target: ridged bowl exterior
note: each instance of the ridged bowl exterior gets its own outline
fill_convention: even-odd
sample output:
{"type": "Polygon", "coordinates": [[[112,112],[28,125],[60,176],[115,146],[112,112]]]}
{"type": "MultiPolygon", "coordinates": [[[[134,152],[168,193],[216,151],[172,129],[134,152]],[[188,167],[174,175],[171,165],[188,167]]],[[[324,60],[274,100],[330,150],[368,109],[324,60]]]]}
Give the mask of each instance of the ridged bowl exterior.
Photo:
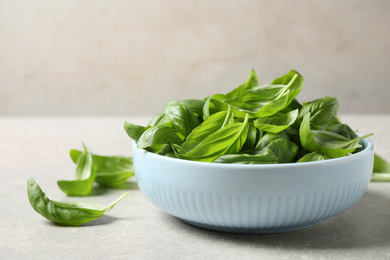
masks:
{"type": "Polygon", "coordinates": [[[133,160],[135,173],[138,185],[146,197],[159,208],[191,224],[205,228],[222,231],[244,233],[270,233],[290,231],[310,226],[343,212],[357,202],[364,194],[371,178],[373,163],[373,145],[369,139],[364,139],[363,143],[365,148],[360,152],[346,157],[323,161],[302,163],[296,163],[269,165],[246,165],[197,162],[172,158],[154,154],[138,148],[133,142],[133,160]]]}

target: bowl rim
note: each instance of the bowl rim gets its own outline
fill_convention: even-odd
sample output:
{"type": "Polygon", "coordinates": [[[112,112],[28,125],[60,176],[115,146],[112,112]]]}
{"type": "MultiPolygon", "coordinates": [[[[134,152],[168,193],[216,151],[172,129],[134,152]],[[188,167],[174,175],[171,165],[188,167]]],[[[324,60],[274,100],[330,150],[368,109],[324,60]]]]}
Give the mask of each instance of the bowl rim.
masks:
{"type": "Polygon", "coordinates": [[[157,154],[146,150],[137,148],[136,140],[132,142],[133,154],[135,149],[140,150],[149,156],[156,159],[176,163],[180,165],[183,164],[190,166],[205,166],[226,168],[233,169],[237,168],[242,169],[242,168],[261,169],[274,169],[293,168],[298,167],[298,168],[323,166],[341,163],[345,163],[349,161],[358,160],[363,157],[366,156],[373,151],[373,143],[368,137],[360,141],[363,146],[363,150],[353,154],[342,157],[319,161],[305,162],[301,162],[270,164],[239,164],[219,163],[196,161],[188,160],[179,158],[175,158],[157,154]]]}

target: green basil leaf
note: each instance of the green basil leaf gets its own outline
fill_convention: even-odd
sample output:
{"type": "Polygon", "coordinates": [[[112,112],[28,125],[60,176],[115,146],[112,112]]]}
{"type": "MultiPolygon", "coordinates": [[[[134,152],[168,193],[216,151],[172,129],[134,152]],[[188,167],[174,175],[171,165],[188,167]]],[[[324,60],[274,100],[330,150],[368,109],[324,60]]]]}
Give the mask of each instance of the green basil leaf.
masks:
{"type": "Polygon", "coordinates": [[[177,102],[181,105],[182,105],[188,109],[195,114],[198,118],[202,118],[203,116],[203,109],[205,102],[206,101],[195,99],[188,99],[179,101],[177,102]]]}
{"type": "MultiPolygon", "coordinates": [[[[170,152],[165,154],[163,155],[169,157],[173,158],[177,158],[175,153],[173,152],[170,152]]],[[[173,151],[173,149],[171,150],[173,151]]]]}
{"type": "Polygon", "coordinates": [[[297,109],[299,110],[303,107],[302,106],[296,98],[294,98],[290,104],[283,110],[281,111],[284,113],[297,109]]]}
{"type": "Polygon", "coordinates": [[[206,121],[209,116],[210,118],[211,114],[215,114],[211,112],[210,112],[212,108],[209,106],[213,106],[210,102],[211,97],[210,97],[205,100],[205,103],[203,107],[203,121],[206,121]]]}
{"type": "Polygon", "coordinates": [[[163,125],[167,124],[172,123],[169,117],[162,111],[154,116],[149,123],[148,126],[154,126],[163,125]]]}
{"type": "Polygon", "coordinates": [[[278,159],[278,163],[290,163],[295,161],[295,158],[298,152],[299,148],[294,142],[288,140],[282,139],[278,139],[269,143],[266,147],[270,149],[275,155],[278,159]]]}
{"type": "Polygon", "coordinates": [[[215,163],[219,163],[240,164],[275,164],[278,162],[278,158],[271,152],[271,153],[258,154],[254,155],[250,154],[233,154],[223,155],[217,158],[212,162],[215,163]]]}
{"type": "Polygon", "coordinates": [[[233,122],[233,114],[229,111],[221,111],[211,116],[199,126],[193,130],[186,140],[181,146],[185,151],[189,151],[198,145],[206,138],[210,135],[214,133],[225,126],[233,122]]]}
{"type": "Polygon", "coordinates": [[[196,128],[199,124],[199,122],[197,118],[194,113],[193,113],[188,109],[184,106],[178,103],[179,102],[175,102],[167,105],[164,109],[165,114],[170,118],[173,124],[174,128],[178,130],[178,131],[184,138],[188,136],[194,128],[196,128]]]}
{"type": "Polygon", "coordinates": [[[390,173],[376,173],[374,172],[371,177],[371,182],[390,182],[390,173]]]}
{"type": "MultiPolygon", "coordinates": [[[[102,156],[93,154],[93,161],[97,168],[95,182],[105,186],[113,187],[117,187],[127,181],[130,177],[134,176],[133,162],[131,157],[117,156],[102,156]]],[[[82,152],[77,150],[71,150],[70,155],[73,161],[73,162],[77,162],[78,158],[81,156],[82,152]]]]}
{"type": "Polygon", "coordinates": [[[30,203],[34,210],[47,219],[61,225],[72,226],[78,226],[98,218],[106,212],[110,211],[124,196],[128,195],[129,192],[125,193],[113,203],[106,207],[103,205],[95,203],[77,202],[59,202],[50,200],[41,189],[34,179],[30,178],[27,183],[27,192],[30,203]]]}
{"type": "Polygon", "coordinates": [[[272,141],[280,139],[289,140],[288,136],[283,133],[276,133],[278,134],[270,133],[266,133],[266,134],[262,136],[259,140],[259,141],[256,146],[255,149],[265,147],[269,145],[272,141]]]}
{"type": "Polygon", "coordinates": [[[253,149],[256,143],[258,135],[260,130],[259,130],[255,127],[254,122],[249,122],[249,126],[248,131],[247,138],[242,148],[242,151],[245,151],[253,149]]]}
{"type": "Polygon", "coordinates": [[[298,109],[291,111],[277,117],[273,117],[259,118],[255,121],[255,127],[261,130],[272,133],[278,133],[286,129],[294,123],[298,115],[298,109]]]}
{"type": "Polygon", "coordinates": [[[220,111],[227,111],[230,106],[230,108],[234,116],[235,117],[244,119],[247,113],[247,112],[241,110],[236,107],[232,106],[229,104],[225,102],[222,101],[225,100],[226,96],[221,94],[219,94],[212,96],[209,101],[209,109],[211,114],[216,113],[220,111]]]}
{"type": "Polygon", "coordinates": [[[241,149],[247,137],[248,127],[249,129],[248,122],[249,115],[247,115],[243,123],[238,123],[230,124],[224,127],[213,133],[203,140],[201,143],[191,150],[187,152],[183,149],[177,150],[178,146],[173,146],[177,157],[184,159],[200,161],[211,162],[216,158],[222,155],[227,154],[231,154],[238,153],[241,149]]]}
{"type": "Polygon", "coordinates": [[[338,107],[339,109],[339,104],[336,98],[330,97],[324,97],[310,102],[304,103],[302,107],[299,112],[299,118],[300,120],[308,113],[312,114],[311,115],[310,121],[312,128],[319,129],[323,125],[327,124],[332,121],[332,119],[337,115],[338,107]]]}
{"type": "Polygon", "coordinates": [[[310,152],[319,152],[333,158],[342,157],[354,152],[358,148],[362,147],[359,141],[373,134],[370,134],[356,138],[351,140],[333,132],[321,130],[311,130],[310,125],[310,120],[311,116],[309,111],[304,117],[300,129],[300,137],[301,143],[304,149],[310,152]]]}
{"type": "Polygon", "coordinates": [[[378,154],[374,153],[374,159],[373,172],[376,173],[390,173],[390,163],[380,156],[378,154]]]}
{"type": "Polygon", "coordinates": [[[337,123],[332,123],[334,124],[327,125],[325,128],[326,131],[330,131],[341,135],[349,139],[354,139],[358,137],[358,136],[347,124],[337,123]]]}
{"type": "Polygon", "coordinates": [[[228,99],[236,97],[241,95],[245,92],[252,89],[257,86],[259,85],[258,78],[254,69],[252,69],[249,77],[247,81],[235,89],[225,95],[228,99]]]}
{"type": "Polygon", "coordinates": [[[325,160],[331,159],[333,158],[326,155],[322,154],[318,152],[313,152],[308,154],[307,154],[299,159],[297,162],[299,163],[304,162],[320,161],[325,160]]]}
{"type": "Polygon", "coordinates": [[[78,159],[76,167],[76,180],[61,180],[57,182],[60,189],[65,193],[70,196],[82,196],[86,195],[90,193],[95,179],[97,167],[93,162],[93,158],[92,155],[85,145],[83,143],[84,151],[78,159]]]}
{"type": "MultiPolygon", "coordinates": [[[[238,111],[248,113],[252,116],[257,117],[265,117],[270,116],[286,108],[299,93],[302,88],[304,81],[302,76],[296,71],[293,70],[284,76],[276,80],[271,84],[259,86],[246,91],[240,95],[232,98],[229,98],[224,95],[216,95],[212,96],[213,99],[221,101],[223,103],[229,104],[238,111]]],[[[242,117],[242,113],[238,114],[234,113],[236,117],[242,117]]]]}
{"type": "Polygon", "coordinates": [[[142,126],[129,123],[126,121],[125,120],[124,127],[124,128],[129,137],[136,141],[138,141],[140,137],[149,127],[144,127],[142,126]]]}
{"type": "Polygon", "coordinates": [[[166,125],[157,125],[159,126],[154,126],[150,128],[149,128],[142,134],[137,143],[137,147],[140,149],[150,148],[156,151],[158,151],[162,149],[165,144],[176,143],[176,144],[180,144],[184,141],[180,138],[179,138],[172,128],[166,125]]]}

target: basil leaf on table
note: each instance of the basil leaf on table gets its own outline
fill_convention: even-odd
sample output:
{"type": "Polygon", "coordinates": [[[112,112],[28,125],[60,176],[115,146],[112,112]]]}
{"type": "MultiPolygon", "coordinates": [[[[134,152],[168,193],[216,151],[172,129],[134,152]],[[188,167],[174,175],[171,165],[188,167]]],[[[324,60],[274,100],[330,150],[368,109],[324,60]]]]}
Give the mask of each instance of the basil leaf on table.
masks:
{"type": "Polygon", "coordinates": [[[319,152],[328,156],[335,158],[346,156],[351,153],[352,153],[357,149],[362,147],[359,141],[372,135],[372,134],[365,135],[351,140],[331,131],[317,130],[311,130],[310,124],[310,120],[311,116],[309,111],[304,117],[300,129],[300,137],[301,143],[304,149],[311,152],[319,152]]]}
{"type": "Polygon", "coordinates": [[[76,180],[61,180],[57,182],[60,189],[66,194],[70,196],[82,196],[87,195],[91,192],[93,184],[95,179],[97,167],[94,163],[92,155],[85,145],[83,143],[84,150],[80,157],[78,158],[76,168],[76,180]]]}
{"type": "Polygon", "coordinates": [[[281,115],[277,117],[272,117],[274,116],[263,118],[258,118],[255,122],[255,127],[261,130],[271,133],[278,133],[286,129],[292,125],[295,121],[298,115],[298,109],[296,109],[281,115]]]}
{"type": "Polygon", "coordinates": [[[298,163],[304,162],[321,161],[325,160],[332,159],[332,157],[322,154],[318,152],[314,152],[307,154],[300,158],[297,162],[298,163]]]}
{"type": "Polygon", "coordinates": [[[374,161],[373,172],[378,173],[390,173],[390,163],[380,156],[378,154],[374,153],[374,161]]]}
{"type": "Polygon", "coordinates": [[[158,151],[162,149],[165,144],[175,143],[176,144],[181,144],[183,141],[174,131],[170,126],[166,125],[157,125],[159,126],[154,126],[147,129],[140,137],[137,143],[137,147],[140,149],[150,148],[156,151],[158,151]]]}
{"type": "Polygon", "coordinates": [[[124,128],[129,137],[136,141],[138,141],[140,137],[149,127],[144,127],[142,126],[129,123],[126,121],[125,120],[124,127],[124,128]]]}
{"type": "Polygon", "coordinates": [[[374,153],[374,162],[372,178],[371,177],[371,182],[390,182],[390,163],[380,156],[378,154],[374,153]]]}
{"type": "Polygon", "coordinates": [[[187,137],[191,132],[191,131],[199,125],[199,122],[195,114],[185,107],[177,102],[174,102],[169,104],[164,108],[164,112],[171,120],[175,129],[177,129],[179,133],[183,136],[183,138],[187,137]]]}
{"type": "Polygon", "coordinates": [[[187,152],[184,149],[177,145],[173,145],[174,150],[178,158],[207,162],[211,162],[218,157],[225,154],[231,154],[238,153],[241,149],[247,137],[248,127],[248,121],[249,115],[247,115],[243,123],[236,123],[228,125],[218,130],[207,137],[198,145],[191,150],[187,152]]]}
{"type": "Polygon", "coordinates": [[[107,207],[103,205],[95,203],[77,202],[61,202],[50,200],[41,189],[34,179],[30,178],[27,183],[27,192],[30,203],[34,210],[47,219],[61,225],[70,226],[78,226],[98,218],[106,212],[110,211],[123,197],[129,194],[129,192],[125,193],[118,199],[107,207]]]}
{"type": "MultiPolygon", "coordinates": [[[[127,181],[130,177],[134,176],[134,173],[132,157],[116,156],[102,156],[93,154],[93,161],[97,168],[95,182],[105,186],[113,187],[117,187],[127,181]]],[[[74,149],[70,151],[70,155],[72,159],[75,164],[82,153],[81,151],[75,150],[74,149]]]]}

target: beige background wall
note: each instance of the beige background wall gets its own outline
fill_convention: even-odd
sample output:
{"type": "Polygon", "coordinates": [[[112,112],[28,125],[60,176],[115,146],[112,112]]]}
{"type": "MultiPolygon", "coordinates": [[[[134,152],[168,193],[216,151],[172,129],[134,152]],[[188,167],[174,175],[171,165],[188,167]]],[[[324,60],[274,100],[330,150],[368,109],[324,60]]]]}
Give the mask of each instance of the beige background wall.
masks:
{"type": "Polygon", "coordinates": [[[342,113],[390,113],[390,1],[383,0],[313,1],[221,1],[183,1],[179,0],[161,1],[156,0],[148,1],[59,0],[55,1],[31,0],[0,0],[0,115],[105,115],[150,114],[158,112],[170,99],[202,98],[210,94],[228,91],[245,81],[252,67],[256,69],[263,84],[295,68],[305,77],[306,83],[299,97],[302,102],[325,96],[333,96],[339,99],[342,113]]]}

